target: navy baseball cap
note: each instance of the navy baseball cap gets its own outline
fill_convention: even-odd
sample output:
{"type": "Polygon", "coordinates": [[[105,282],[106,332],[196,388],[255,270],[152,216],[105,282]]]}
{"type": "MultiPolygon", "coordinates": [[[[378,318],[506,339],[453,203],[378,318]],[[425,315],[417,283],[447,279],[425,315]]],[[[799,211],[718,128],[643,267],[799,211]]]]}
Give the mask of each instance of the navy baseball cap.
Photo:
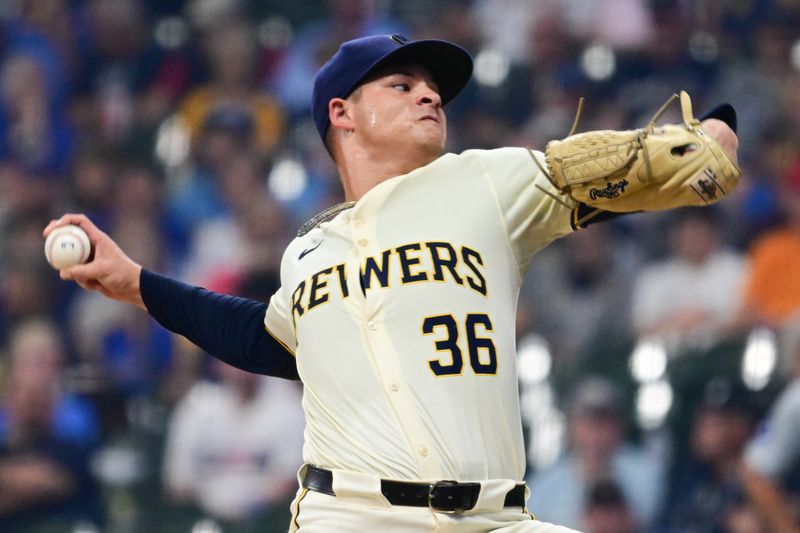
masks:
{"type": "Polygon", "coordinates": [[[414,61],[426,67],[439,87],[439,92],[443,106],[449,102],[464,88],[472,73],[472,59],[468,52],[458,45],[442,40],[425,40],[411,41],[403,36],[386,34],[363,37],[345,42],[334,55],[319,71],[315,79],[312,100],[312,116],[319,134],[324,141],[329,126],[328,113],[328,104],[332,98],[347,98],[367,76],[375,71],[396,61],[414,61]]]}

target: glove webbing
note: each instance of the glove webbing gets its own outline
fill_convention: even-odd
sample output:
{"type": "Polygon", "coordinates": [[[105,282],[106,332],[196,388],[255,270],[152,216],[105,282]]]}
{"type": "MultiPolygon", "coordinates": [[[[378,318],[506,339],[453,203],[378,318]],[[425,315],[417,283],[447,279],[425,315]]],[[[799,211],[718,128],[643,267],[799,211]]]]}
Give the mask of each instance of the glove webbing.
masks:
{"type": "MultiPolygon", "coordinates": [[[[655,128],[655,123],[663,114],[669,106],[679,96],[673,93],[668,99],[658,110],[648,123],[646,127],[637,135],[637,140],[643,151],[644,159],[647,172],[648,183],[653,182],[653,174],[650,156],[647,145],[644,141],[647,135],[652,134],[655,128]]],[[[691,129],[691,105],[687,94],[682,92],[681,102],[682,112],[685,125],[691,129]],[[684,105],[688,106],[688,116],[687,114],[684,105]],[[686,96],[685,100],[682,95],[686,96]]]]}
{"type": "MultiPolygon", "coordinates": [[[[656,122],[679,95],[674,92],[660,107],[647,124],[637,135],[637,140],[643,151],[648,182],[653,182],[653,174],[650,156],[647,145],[644,141],[647,136],[654,131],[656,122]]],[[[690,130],[700,122],[692,114],[691,102],[687,93],[682,91],[680,96],[683,121],[690,130]]],[[[573,135],[576,131],[584,108],[585,98],[580,97],[572,126],[566,137],[573,135]]],[[[529,151],[534,162],[539,169],[548,179],[551,183],[555,184],[554,179],[533,154],[529,151]]],[[[597,208],[577,221],[576,224],[582,225],[604,211],[597,208]]],[[[557,196],[537,184],[537,188],[567,208],[573,208],[557,196]]],[[[569,186],[559,191],[560,196],[569,195],[569,186]]],[[[628,161],[636,157],[634,153],[628,161]]]]}

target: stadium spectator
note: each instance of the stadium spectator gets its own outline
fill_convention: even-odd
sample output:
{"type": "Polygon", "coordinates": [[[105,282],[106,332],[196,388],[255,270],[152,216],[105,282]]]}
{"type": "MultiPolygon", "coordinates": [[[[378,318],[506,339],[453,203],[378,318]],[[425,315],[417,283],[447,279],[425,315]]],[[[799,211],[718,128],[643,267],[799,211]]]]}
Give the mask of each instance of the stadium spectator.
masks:
{"type": "Polygon", "coordinates": [[[63,341],[52,324],[41,320],[21,323],[11,334],[10,345],[11,350],[6,392],[0,405],[0,486],[0,528],[4,531],[35,531],[42,527],[68,528],[83,520],[100,526],[103,514],[96,483],[89,469],[90,456],[98,442],[99,430],[92,408],[78,397],[65,390],[64,365],[62,349],[63,341]]]}
{"type": "MultiPolygon", "coordinates": [[[[64,294],[71,292],[71,288],[58,288],[58,276],[53,276],[48,264],[42,261],[42,242],[40,233],[37,229],[45,219],[34,210],[27,209],[9,216],[0,227],[0,252],[3,256],[0,260],[0,340],[6,341],[12,327],[28,319],[45,316],[55,320],[61,317],[65,311],[64,294]]],[[[0,182],[4,172],[0,168],[0,182]]]]}
{"type": "Polygon", "coordinates": [[[310,110],[313,81],[317,71],[328,57],[332,55],[341,43],[354,38],[374,34],[405,34],[407,29],[404,24],[391,18],[376,0],[323,0],[327,10],[326,16],[307,25],[301,29],[290,45],[281,64],[275,73],[274,79],[265,81],[267,85],[272,88],[283,106],[292,118],[306,118],[310,110]]]}
{"type": "Polygon", "coordinates": [[[147,10],[142,0],[94,0],[86,3],[79,19],[81,37],[80,66],[75,82],[75,96],[72,101],[71,114],[85,136],[100,145],[109,145],[130,150],[134,149],[134,138],[140,135],[148,136],[174,107],[179,96],[191,86],[196,70],[189,55],[182,49],[169,51],[157,46],[152,36],[147,10]]]}
{"type": "Polygon", "coordinates": [[[636,521],[645,526],[654,522],[664,487],[662,458],[656,454],[627,442],[623,400],[620,390],[611,382],[603,378],[589,377],[578,385],[569,403],[568,422],[569,443],[567,451],[555,465],[536,473],[529,480],[532,490],[529,506],[539,519],[560,524],[580,530],[592,485],[602,480],[612,481],[618,485],[636,521]]]}
{"type": "Polygon", "coordinates": [[[286,231],[281,219],[283,215],[282,207],[267,196],[264,168],[259,159],[250,154],[235,154],[220,171],[217,182],[224,210],[218,214],[201,221],[196,226],[190,240],[186,263],[188,267],[182,278],[204,286],[217,276],[234,276],[248,263],[248,256],[254,251],[250,246],[260,249],[275,242],[271,238],[260,244],[247,236],[248,228],[246,224],[248,216],[255,216],[257,206],[264,210],[262,221],[268,223],[263,229],[268,235],[286,231]]]}
{"type": "Polygon", "coordinates": [[[669,484],[669,492],[663,512],[660,532],[669,533],[703,531],[721,533],[725,531],[724,525],[729,515],[737,514],[733,521],[743,520],[746,513],[744,489],[739,471],[739,466],[745,446],[753,434],[758,417],[756,398],[745,386],[737,381],[722,377],[715,377],[705,385],[700,404],[695,408],[690,436],[688,457],[677,454],[675,458],[669,484]]]}
{"type": "Polygon", "coordinates": [[[638,250],[617,239],[612,225],[596,224],[542,251],[529,270],[521,298],[531,310],[534,329],[547,337],[553,345],[557,357],[562,361],[581,361],[600,340],[608,338],[628,338],[630,334],[630,301],[633,278],[640,260],[638,250]],[[614,248],[607,246],[612,241],[616,243],[614,248]]]}
{"type": "Polygon", "coordinates": [[[741,303],[741,288],[745,275],[745,261],[738,253],[724,246],[719,232],[720,218],[714,209],[687,208],[678,211],[667,220],[670,252],[668,256],[644,267],[634,279],[631,314],[637,334],[641,336],[660,336],[674,352],[679,352],[684,349],[708,349],[722,338],[730,326],[741,303]]]}
{"type": "Polygon", "coordinates": [[[797,533],[800,529],[800,522],[796,496],[800,480],[796,462],[800,456],[800,440],[798,434],[800,415],[800,323],[794,321],[785,328],[782,347],[791,373],[791,379],[773,405],[761,429],[757,432],[745,451],[743,470],[743,478],[747,492],[753,504],[774,533],[797,533]]]}
{"type": "Polygon", "coordinates": [[[237,108],[215,109],[205,120],[202,129],[192,143],[188,171],[167,190],[167,208],[168,218],[178,237],[178,246],[176,251],[183,262],[187,259],[179,255],[185,252],[199,224],[210,219],[229,214],[230,210],[225,201],[221,175],[236,158],[251,157],[255,154],[255,126],[253,118],[245,109],[237,108]]]}
{"type": "Polygon", "coordinates": [[[178,114],[188,129],[191,138],[196,139],[207,120],[214,114],[247,116],[251,123],[254,149],[262,156],[270,155],[281,140],[284,126],[283,110],[268,93],[258,87],[254,74],[258,48],[253,28],[243,21],[224,23],[209,30],[204,45],[210,72],[210,81],[191,90],[179,104],[178,114]]]}
{"type": "Polygon", "coordinates": [[[241,527],[245,523],[271,522],[264,517],[276,512],[288,515],[288,504],[296,489],[296,473],[302,462],[300,451],[302,447],[303,417],[299,404],[299,392],[292,383],[268,379],[213,361],[213,367],[219,382],[203,381],[196,384],[177,407],[169,425],[169,433],[165,451],[163,476],[166,491],[175,502],[194,504],[206,515],[241,527]]]}
{"type": "MultiPolygon", "coordinates": [[[[792,12],[789,2],[769,1],[741,10],[737,13],[728,7],[728,22],[738,19],[738,23],[746,22],[739,28],[751,34],[745,45],[748,49],[727,59],[720,67],[719,73],[711,87],[710,98],[714,101],[724,101],[737,102],[740,123],[748,125],[741,132],[740,140],[743,145],[754,142],[782,121],[789,110],[782,106],[785,83],[792,74],[791,59],[791,47],[797,37],[798,15],[792,12]]],[[[741,32],[737,32],[735,40],[732,33],[729,45],[743,47],[741,32]]]]}
{"type": "Polygon", "coordinates": [[[7,55],[0,65],[0,160],[12,161],[29,172],[45,176],[63,172],[67,167],[75,144],[74,133],[65,120],[63,105],[59,105],[55,92],[59,90],[47,77],[52,74],[47,71],[45,64],[30,51],[23,49],[7,55]]]}
{"type": "Polygon", "coordinates": [[[742,320],[747,324],[761,324],[779,328],[795,318],[800,310],[800,277],[796,276],[800,268],[800,165],[796,165],[781,182],[780,197],[786,219],[784,226],[764,234],[754,241],[750,251],[750,268],[745,282],[745,294],[742,320]]]}

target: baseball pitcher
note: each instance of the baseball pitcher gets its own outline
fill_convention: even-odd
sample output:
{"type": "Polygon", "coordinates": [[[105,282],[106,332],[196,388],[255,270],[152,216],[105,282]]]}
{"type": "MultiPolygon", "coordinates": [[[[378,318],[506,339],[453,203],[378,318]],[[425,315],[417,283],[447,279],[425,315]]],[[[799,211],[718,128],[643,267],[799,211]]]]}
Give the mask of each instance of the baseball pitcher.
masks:
{"type": "MultiPolygon", "coordinates": [[[[410,41],[400,36],[378,35],[346,42],[316,75],[312,106],[315,125],[340,174],[347,202],[326,210],[302,227],[283,255],[280,289],[267,304],[213,293],[152,273],[132,261],[83,215],[66,215],[46,227],[45,235],[60,225],[74,223],[87,230],[95,251],[93,261],[60,272],[62,278],[144,308],[168,329],[184,335],[223,361],[250,371],[303,381],[306,428],[299,488],[292,510],[291,532],[530,531],[540,533],[568,532],[566,528],[539,522],[527,507],[536,508],[536,490],[522,483],[525,466],[515,363],[515,312],[521,280],[533,256],[551,241],[616,213],[712,203],[731,192],[740,176],[736,161],[737,138],[730,126],[718,118],[695,119],[688,94],[680,94],[683,123],[657,126],[657,115],[644,129],[582,133],[549,143],[543,152],[515,147],[442,155],[446,138],[445,106],[469,80],[473,64],[467,52],[453,43],[434,40],[410,41]]],[[[732,108],[720,108],[716,114],[732,123],[732,108]]]]}

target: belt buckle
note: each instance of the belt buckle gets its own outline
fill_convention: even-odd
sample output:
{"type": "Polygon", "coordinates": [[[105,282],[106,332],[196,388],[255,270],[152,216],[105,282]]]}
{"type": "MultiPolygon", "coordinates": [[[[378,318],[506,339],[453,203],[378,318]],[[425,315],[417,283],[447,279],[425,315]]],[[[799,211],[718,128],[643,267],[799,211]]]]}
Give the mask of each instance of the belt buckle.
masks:
{"type": "Polygon", "coordinates": [[[441,480],[433,482],[429,485],[428,496],[428,507],[432,510],[436,512],[440,512],[448,514],[452,514],[456,513],[460,509],[454,508],[445,508],[437,507],[433,505],[433,493],[437,486],[442,485],[454,486],[458,484],[458,482],[454,480],[441,480]]]}

